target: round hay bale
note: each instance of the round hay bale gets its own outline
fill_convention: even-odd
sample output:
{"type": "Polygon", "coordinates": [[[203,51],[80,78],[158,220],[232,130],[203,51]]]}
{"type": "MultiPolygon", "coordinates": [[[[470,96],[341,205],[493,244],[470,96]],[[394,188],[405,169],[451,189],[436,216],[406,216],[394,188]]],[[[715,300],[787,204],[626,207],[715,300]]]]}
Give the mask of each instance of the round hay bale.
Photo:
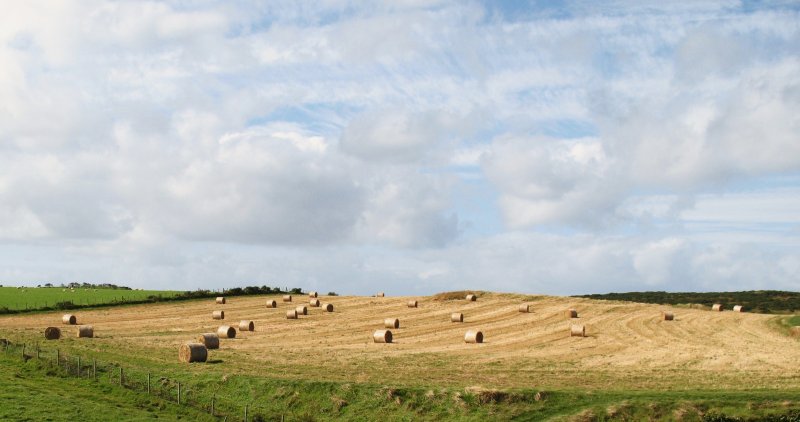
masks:
{"type": "Polygon", "coordinates": [[[450,317],[451,322],[463,322],[463,313],[452,313],[450,317]]]}
{"type": "Polygon", "coordinates": [[[418,306],[418,301],[414,300],[412,300],[408,302],[407,305],[409,308],[417,308],[418,306]]]}
{"type": "Polygon", "coordinates": [[[331,304],[325,304],[323,307],[323,309],[327,312],[333,312],[334,310],[334,306],[331,304]]]}
{"type": "Polygon", "coordinates": [[[50,340],[56,340],[60,338],[61,336],[61,331],[59,328],[55,327],[47,327],[44,331],[44,335],[45,339],[50,340]]]}
{"type": "Polygon", "coordinates": [[[218,311],[213,311],[212,314],[212,319],[217,320],[223,320],[224,318],[224,311],[220,311],[222,310],[218,311]]]}
{"type": "Polygon", "coordinates": [[[317,298],[318,296],[318,292],[314,291],[310,292],[309,293],[309,298],[317,298]]]}
{"type": "Polygon", "coordinates": [[[733,307],[733,311],[736,312],[744,312],[743,306],[739,305],[737,305],[733,307]]]}
{"type": "Polygon", "coordinates": [[[573,309],[568,309],[566,312],[568,318],[578,318],[578,315],[577,310],[573,309]]]}
{"type": "Polygon", "coordinates": [[[465,335],[464,340],[467,343],[475,344],[484,342],[483,341],[483,337],[484,337],[482,332],[478,330],[468,330],[465,335]]]}
{"type": "Polygon", "coordinates": [[[664,311],[662,312],[663,320],[667,321],[671,321],[674,320],[674,314],[671,312],[664,311]]]}
{"type": "Polygon", "coordinates": [[[216,297],[216,304],[225,304],[226,302],[226,301],[225,297],[216,297]]]}
{"type": "Polygon", "coordinates": [[[570,336],[586,337],[585,336],[585,326],[583,325],[571,325],[570,330],[570,336]]]}
{"type": "Polygon", "coordinates": [[[228,326],[220,326],[217,330],[217,334],[219,338],[221,338],[234,339],[236,336],[236,332],[235,328],[228,326]]]}
{"type": "Polygon", "coordinates": [[[208,355],[208,353],[206,345],[199,343],[187,343],[180,346],[179,351],[179,361],[188,363],[197,362],[206,362],[208,355]]]}
{"type": "Polygon", "coordinates": [[[399,319],[395,318],[388,318],[384,320],[384,324],[385,328],[391,328],[398,329],[400,324],[399,319]]]}
{"type": "Polygon", "coordinates": [[[288,310],[286,313],[286,318],[289,319],[298,319],[298,314],[297,310],[293,309],[294,310],[288,310]]]}
{"type": "Polygon", "coordinates": [[[266,305],[267,308],[277,308],[277,302],[274,300],[267,300],[266,305]]]}
{"type": "Polygon", "coordinates": [[[89,325],[83,325],[78,328],[77,337],[82,338],[93,338],[93,326],[89,325]]]}
{"type": "Polygon", "coordinates": [[[309,302],[310,306],[315,307],[319,307],[321,303],[319,299],[311,299],[309,302]]]}
{"type": "Polygon", "coordinates": [[[62,316],[62,323],[64,324],[71,325],[75,325],[77,324],[77,320],[75,316],[71,314],[66,314],[62,316]]]}
{"type": "Polygon", "coordinates": [[[220,342],[219,336],[215,333],[205,333],[198,336],[197,341],[202,344],[208,349],[218,349],[220,342]]]}
{"type": "Polygon", "coordinates": [[[716,311],[720,312],[723,311],[723,308],[721,304],[714,304],[712,307],[712,311],[716,311]]]}
{"type": "Polygon", "coordinates": [[[531,305],[525,304],[520,304],[518,310],[522,313],[529,313],[530,311],[529,306],[531,305]]]}
{"type": "Polygon", "coordinates": [[[790,328],[790,335],[797,337],[800,337],[800,326],[794,326],[790,328]]]}
{"type": "Polygon", "coordinates": [[[374,343],[392,343],[393,336],[391,330],[378,330],[373,333],[373,339],[374,343]]]}
{"type": "Polygon", "coordinates": [[[375,295],[377,297],[385,297],[385,296],[384,292],[380,292],[375,295]]]}
{"type": "Polygon", "coordinates": [[[306,306],[300,306],[296,307],[296,310],[299,315],[306,315],[308,314],[308,310],[306,306]]]}
{"type": "Polygon", "coordinates": [[[464,298],[468,301],[475,301],[477,300],[477,296],[473,294],[469,294],[464,298]]]}
{"type": "Polygon", "coordinates": [[[292,302],[292,296],[290,295],[284,295],[282,298],[283,302],[292,302]]]}
{"type": "Polygon", "coordinates": [[[251,320],[241,320],[239,324],[239,331],[250,331],[250,332],[254,331],[254,322],[251,320]]]}

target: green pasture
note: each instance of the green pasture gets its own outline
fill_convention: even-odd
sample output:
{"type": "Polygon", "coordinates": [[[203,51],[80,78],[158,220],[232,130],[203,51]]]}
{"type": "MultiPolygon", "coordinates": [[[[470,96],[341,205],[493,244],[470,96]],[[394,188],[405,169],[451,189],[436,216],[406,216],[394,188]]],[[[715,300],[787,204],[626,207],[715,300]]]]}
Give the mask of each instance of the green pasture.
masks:
{"type": "Polygon", "coordinates": [[[211,421],[217,420],[206,413],[190,407],[182,406],[137,392],[86,379],[65,376],[64,372],[37,359],[31,359],[26,362],[18,356],[0,352],[0,421],[57,421],[70,422],[78,420],[87,422],[164,420],[211,421]]]}
{"type": "Polygon", "coordinates": [[[0,287],[0,309],[5,308],[12,310],[39,309],[43,308],[54,307],[57,303],[69,301],[76,305],[88,305],[116,303],[122,303],[130,301],[144,300],[151,296],[159,296],[163,298],[172,297],[182,292],[176,291],[144,290],[136,290],[101,288],[84,288],[38,287],[0,287]]]}
{"type": "Polygon", "coordinates": [[[28,357],[23,360],[18,344],[11,348],[0,348],[0,403],[0,420],[95,421],[117,420],[124,421],[152,420],[283,421],[373,420],[398,421],[477,421],[496,420],[541,421],[701,421],[708,422],[751,421],[800,422],[799,391],[759,390],[699,390],[671,391],[625,390],[589,391],[570,389],[541,391],[534,387],[507,391],[463,389],[439,385],[396,386],[388,379],[386,384],[323,382],[307,379],[287,380],[245,375],[228,375],[205,365],[197,365],[188,372],[186,364],[146,367],[121,362],[125,370],[126,388],[119,385],[119,366],[104,363],[95,377],[90,375],[91,364],[84,358],[82,376],[74,375],[74,356],[67,359],[71,366],[70,372],[52,364],[52,350],[42,350],[40,359],[32,347],[28,349],[28,357]],[[177,383],[182,384],[181,405],[176,404],[177,383]],[[152,373],[150,394],[145,387],[148,373],[152,373]],[[216,418],[208,414],[213,399],[216,418]],[[204,366],[209,371],[196,371],[204,366]]]}

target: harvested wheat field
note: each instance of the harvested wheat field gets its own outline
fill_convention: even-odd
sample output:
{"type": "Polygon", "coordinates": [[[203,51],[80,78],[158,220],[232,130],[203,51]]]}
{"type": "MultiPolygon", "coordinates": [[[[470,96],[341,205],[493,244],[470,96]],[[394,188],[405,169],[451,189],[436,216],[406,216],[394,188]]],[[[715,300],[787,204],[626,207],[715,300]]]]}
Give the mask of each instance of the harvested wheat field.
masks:
{"type": "MultiPolygon", "coordinates": [[[[195,365],[187,370],[244,373],[274,377],[402,384],[408,382],[455,386],[475,384],[475,373],[480,373],[482,385],[499,387],[588,388],[715,389],[800,388],[800,342],[777,329],[776,316],[750,313],[714,312],[698,309],[666,307],[675,315],[674,321],[663,321],[664,306],[573,298],[483,293],[475,303],[464,299],[438,300],[434,297],[414,298],[419,301],[419,308],[408,308],[409,297],[327,297],[337,310],[333,313],[314,307],[298,320],[286,320],[285,311],[296,307],[291,303],[278,302],[277,308],[265,308],[265,296],[230,297],[225,306],[228,320],[253,320],[259,330],[239,332],[235,339],[222,339],[219,350],[209,352],[210,365],[195,365]],[[372,333],[383,328],[386,315],[402,320],[390,344],[373,343],[372,333]],[[486,338],[482,344],[465,344],[464,332],[479,328],[486,338]],[[586,337],[570,337],[570,324],[585,325],[586,337]],[[452,324],[449,318],[454,311],[464,313],[464,323],[452,324]],[[563,309],[577,308],[580,318],[568,319],[563,309]],[[531,313],[519,313],[520,303],[531,303],[531,313]]],[[[81,311],[81,321],[95,327],[94,339],[77,339],[67,333],[59,343],[62,348],[105,354],[106,358],[175,365],[175,350],[203,333],[216,332],[218,325],[207,317],[216,305],[210,300],[177,303],[144,305],[81,311]]],[[[39,341],[43,328],[60,322],[60,313],[0,317],[0,335],[39,341]]]]}

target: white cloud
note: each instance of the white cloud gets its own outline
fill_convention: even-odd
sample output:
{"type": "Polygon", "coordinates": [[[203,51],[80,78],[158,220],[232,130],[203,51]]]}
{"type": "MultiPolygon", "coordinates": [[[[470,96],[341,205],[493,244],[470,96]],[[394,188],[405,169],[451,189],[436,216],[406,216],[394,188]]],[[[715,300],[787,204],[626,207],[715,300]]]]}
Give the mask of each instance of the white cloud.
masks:
{"type": "Polygon", "coordinates": [[[382,175],[377,177],[370,185],[366,186],[368,199],[359,227],[359,234],[364,242],[373,239],[382,240],[394,245],[405,247],[443,247],[459,235],[459,221],[456,214],[448,211],[450,201],[448,197],[450,179],[445,177],[430,175],[419,175],[412,172],[400,170],[388,171],[384,170],[382,175]]]}
{"type": "Polygon", "coordinates": [[[507,221],[511,227],[522,227],[550,223],[568,223],[591,226],[602,226],[606,224],[607,212],[612,211],[620,191],[625,187],[619,185],[613,173],[614,162],[606,155],[600,142],[596,139],[561,140],[544,138],[529,138],[525,139],[502,139],[493,141],[492,150],[484,156],[484,167],[489,178],[502,192],[501,203],[507,221]]]}
{"type": "Polygon", "coordinates": [[[773,189],[755,192],[739,192],[714,195],[703,195],[697,198],[695,206],[682,212],[681,219],[685,221],[698,222],[737,223],[748,223],[752,225],[767,224],[800,224],[800,189],[794,188],[784,188],[782,189],[773,189]]]}
{"type": "Polygon", "coordinates": [[[685,245],[680,239],[672,238],[668,238],[644,245],[642,249],[633,252],[633,265],[643,282],[649,286],[664,285],[675,277],[674,273],[677,269],[675,263],[677,254],[679,254],[685,245]]]}
{"type": "Polygon", "coordinates": [[[366,160],[371,160],[395,162],[413,162],[422,159],[427,149],[432,147],[444,134],[436,120],[436,116],[431,114],[416,114],[412,115],[398,110],[391,110],[379,113],[373,113],[355,117],[344,131],[340,144],[343,151],[366,160]]]}

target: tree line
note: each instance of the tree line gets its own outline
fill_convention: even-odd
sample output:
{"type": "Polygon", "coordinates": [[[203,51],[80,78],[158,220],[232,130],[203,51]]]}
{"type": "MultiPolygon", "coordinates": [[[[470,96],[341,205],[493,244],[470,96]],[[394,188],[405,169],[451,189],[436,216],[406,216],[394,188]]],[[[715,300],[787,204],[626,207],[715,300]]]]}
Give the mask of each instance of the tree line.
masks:
{"type": "Polygon", "coordinates": [[[725,309],[730,309],[735,305],[742,305],[747,312],[766,313],[793,313],[800,310],[800,292],[769,290],[759,290],[755,291],[725,292],[669,292],[661,291],[614,293],[579,295],[573,296],[594,299],[628,301],[632,302],[676,305],[683,304],[700,304],[709,307],[717,303],[722,304],[725,309]]]}

